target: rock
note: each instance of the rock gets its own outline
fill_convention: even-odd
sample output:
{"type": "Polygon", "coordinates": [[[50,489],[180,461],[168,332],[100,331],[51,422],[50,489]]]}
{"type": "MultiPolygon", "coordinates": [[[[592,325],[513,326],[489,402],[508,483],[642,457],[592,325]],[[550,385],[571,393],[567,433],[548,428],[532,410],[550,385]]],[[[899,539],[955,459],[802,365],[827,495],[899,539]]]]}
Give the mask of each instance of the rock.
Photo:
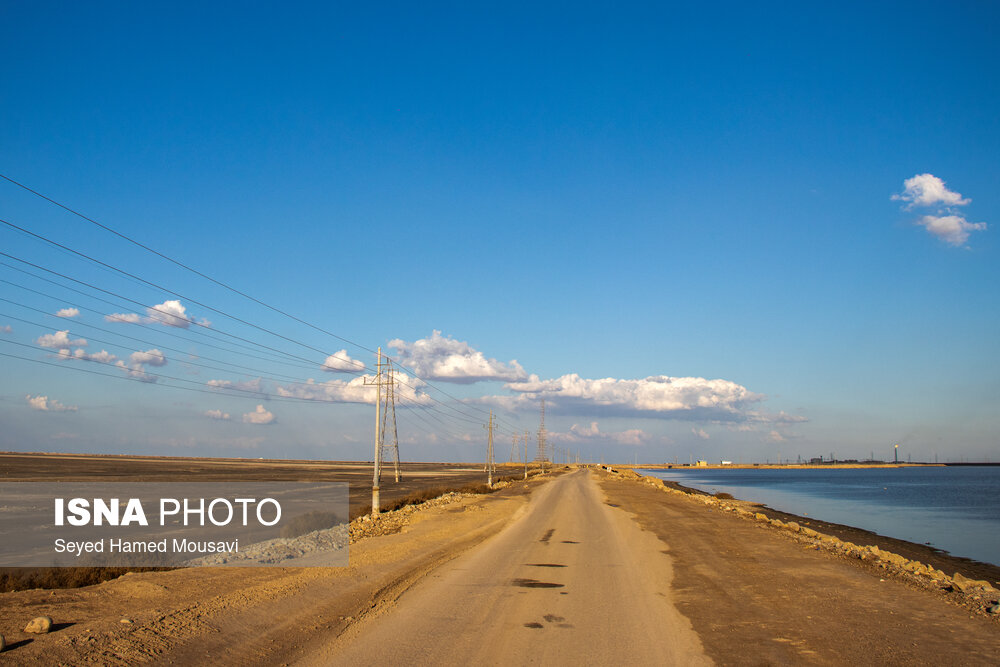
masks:
{"type": "Polygon", "coordinates": [[[801,528],[801,532],[808,537],[814,537],[812,538],[818,537],[819,533],[809,528],[801,528]]]}
{"type": "Polygon", "coordinates": [[[133,621],[127,618],[123,618],[119,620],[121,624],[131,624],[134,622],[133,621]]]}
{"type": "Polygon", "coordinates": [[[974,580],[966,577],[956,572],[952,578],[954,588],[962,592],[967,593],[973,590],[982,590],[986,592],[991,592],[995,590],[989,582],[984,580],[974,580]]]}
{"type": "Polygon", "coordinates": [[[897,565],[902,566],[907,562],[903,557],[891,552],[881,552],[879,555],[880,560],[891,563],[897,565]]]}
{"type": "Polygon", "coordinates": [[[793,532],[799,532],[801,528],[797,522],[789,522],[785,525],[787,529],[793,532]]]}
{"type": "Polygon", "coordinates": [[[25,633],[42,634],[48,633],[51,629],[52,625],[52,619],[47,616],[41,616],[35,618],[27,624],[24,630],[25,633]]]}
{"type": "Polygon", "coordinates": [[[770,521],[770,523],[772,526],[780,529],[785,527],[785,525],[782,521],[775,519],[770,521]]]}
{"type": "Polygon", "coordinates": [[[960,581],[953,580],[951,583],[952,590],[963,593],[967,593],[970,589],[969,585],[964,582],[960,581]]]}
{"type": "Polygon", "coordinates": [[[975,588],[977,588],[977,582],[964,576],[960,572],[955,572],[952,578],[952,585],[955,590],[964,593],[969,593],[975,588]]]}
{"type": "Polygon", "coordinates": [[[759,512],[754,514],[754,518],[758,521],[763,522],[768,522],[769,520],[767,516],[764,514],[759,512]]]}
{"type": "MultiPolygon", "coordinates": [[[[1000,614],[1000,603],[996,603],[987,608],[988,613],[993,614],[1000,614]]],[[[2,645],[2,637],[0,637],[0,645],[2,645]]]]}

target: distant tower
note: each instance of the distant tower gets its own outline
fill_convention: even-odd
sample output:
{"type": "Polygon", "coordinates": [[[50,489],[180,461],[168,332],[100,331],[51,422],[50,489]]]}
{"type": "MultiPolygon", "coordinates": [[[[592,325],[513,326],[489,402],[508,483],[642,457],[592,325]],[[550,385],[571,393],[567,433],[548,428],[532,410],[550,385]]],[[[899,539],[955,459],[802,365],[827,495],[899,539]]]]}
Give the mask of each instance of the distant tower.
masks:
{"type": "Polygon", "coordinates": [[[541,401],[541,418],[540,427],[538,431],[536,462],[546,462],[547,460],[546,437],[547,433],[545,425],[545,403],[544,398],[541,401]]]}

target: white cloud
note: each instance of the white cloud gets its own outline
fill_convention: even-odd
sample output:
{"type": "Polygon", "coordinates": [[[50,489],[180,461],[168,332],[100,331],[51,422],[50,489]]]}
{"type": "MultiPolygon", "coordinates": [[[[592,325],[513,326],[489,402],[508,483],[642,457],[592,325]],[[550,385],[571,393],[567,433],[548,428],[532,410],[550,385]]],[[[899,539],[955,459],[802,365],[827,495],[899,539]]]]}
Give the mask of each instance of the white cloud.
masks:
{"type": "Polygon", "coordinates": [[[593,421],[588,428],[587,426],[582,428],[575,424],[570,429],[571,433],[575,434],[581,437],[592,437],[597,435],[600,433],[597,421],[593,421]]]}
{"type": "Polygon", "coordinates": [[[247,392],[259,394],[263,396],[266,395],[263,384],[262,378],[259,377],[252,380],[247,380],[236,382],[228,380],[209,380],[206,384],[209,388],[234,390],[240,392],[247,392]]]}
{"type": "Polygon", "coordinates": [[[771,430],[767,436],[767,439],[769,442],[776,443],[784,442],[786,439],[783,435],[776,430],[771,430]]]}
{"type": "Polygon", "coordinates": [[[365,364],[352,358],[347,353],[345,348],[327,357],[322,366],[322,370],[330,372],[354,372],[352,373],[362,372],[365,368],[365,364]]]}
{"type": "Polygon", "coordinates": [[[265,409],[263,405],[258,405],[253,412],[243,414],[242,419],[244,423],[259,425],[268,425],[276,422],[276,418],[274,414],[265,409]]]}
{"type": "MultiPolygon", "coordinates": [[[[73,353],[72,358],[74,359],[99,363],[108,364],[114,363],[117,357],[103,349],[99,353],[89,354],[82,349],[77,348],[73,353]]],[[[65,350],[60,350],[60,355],[64,354],[65,350]]]]}
{"type": "Polygon", "coordinates": [[[127,365],[122,361],[118,361],[115,365],[125,371],[128,376],[139,381],[147,383],[154,383],[158,381],[158,376],[146,372],[145,367],[140,364],[135,364],[127,365]]]}
{"type": "Polygon", "coordinates": [[[589,426],[584,427],[574,424],[568,432],[549,432],[549,441],[560,443],[578,443],[588,441],[595,441],[612,442],[625,445],[639,445],[649,439],[649,435],[641,429],[631,429],[620,432],[601,432],[597,421],[592,421],[589,426]]]}
{"type": "Polygon", "coordinates": [[[521,393],[522,397],[504,401],[502,396],[487,400],[495,400],[512,408],[525,407],[540,398],[545,398],[553,411],[568,414],[590,414],[601,413],[614,416],[637,415],[678,419],[717,421],[740,421],[748,418],[747,405],[764,400],[764,396],[752,392],[737,383],[720,379],[711,380],[697,377],[652,376],[642,379],[585,379],[576,374],[568,374],[558,378],[544,381],[533,375],[527,381],[509,383],[504,386],[513,391],[521,393]]]}
{"type": "Polygon", "coordinates": [[[96,363],[111,364],[115,362],[118,357],[102,349],[100,352],[91,354],[86,352],[83,348],[78,348],[74,351],[69,348],[62,348],[57,351],[57,359],[64,361],[91,361],[96,363]]]}
{"type": "Polygon", "coordinates": [[[925,227],[930,234],[947,243],[956,247],[964,245],[967,241],[971,231],[981,231],[987,229],[987,224],[983,222],[975,223],[968,222],[964,217],[957,215],[936,216],[932,215],[924,215],[916,224],[925,227]]]}
{"type": "Polygon", "coordinates": [[[691,430],[693,434],[697,437],[701,439],[706,440],[710,439],[710,435],[703,429],[697,428],[692,428],[691,430]]]}
{"type": "Polygon", "coordinates": [[[165,356],[160,350],[154,348],[146,351],[139,351],[135,352],[130,355],[130,360],[133,364],[159,367],[164,365],[168,362],[165,356]]]}
{"type": "Polygon", "coordinates": [[[960,193],[949,190],[942,179],[928,173],[916,175],[904,181],[904,190],[902,194],[893,195],[891,199],[908,202],[905,210],[911,210],[916,207],[937,207],[937,213],[922,216],[915,224],[924,227],[928,232],[942,241],[956,247],[966,245],[971,231],[982,231],[987,229],[987,224],[983,222],[969,222],[964,216],[956,214],[952,207],[964,206],[970,203],[971,199],[962,197],[960,193]]]}
{"type": "Polygon", "coordinates": [[[389,342],[389,346],[397,350],[398,360],[401,365],[411,368],[416,375],[429,380],[438,380],[459,383],[472,383],[480,381],[519,381],[526,378],[526,373],[515,359],[505,364],[494,359],[488,358],[481,352],[473,348],[466,342],[442,336],[440,331],[434,330],[429,338],[420,339],[411,343],[398,339],[389,342]]]}
{"type": "Polygon", "coordinates": [[[65,318],[74,318],[80,316],[80,311],[76,308],[63,308],[56,312],[55,315],[56,317],[65,318]]]}
{"type": "Polygon", "coordinates": [[[160,304],[147,308],[147,316],[143,317],[134,313],[119,313],[106,315],[104,319],[110,322],[121,322],[138,324],[159,323],[165,326],[180,328],[187,328],[194,323],[204,326],[210,326],[210,322],[206,319],[196,320],[189,316],[184,305],[178,300],[167,300],[160,304]]]}
{"type": "Polygon", "coordinates": [[[54,399],[50,399],[46,396],[40,395],[36,396],[26,395],[25,398],[32,409],[41,411],[54,412],[75,412],[79,409],[75,406],[66,406],[54,399]]]}
{"type": "Polygon", "coordinates": [[[929,206],[942,205],[947,207],[954,206],[963,206],[970,203],[972,199],[964,198],[959,193],[949,190],[942,179],[929,173],[916,175],[904,181],[904,189],[902,193],[893,195],[891,199],[908,202],[907,208],[913,208],[917,206],[929,206]]]}
{"type": "Polygon", "coordinates": [[[143,319],[140,315],[132,313],[128,314],[124,313],[108,314],[104,317],[105,321],[112,322],[118,322],[138,324],[143,322],[143,319]]]}
{"type": "Polygon", "coordinates": [[[116,366],[124,370],[130,377],[143,382],[154,383],[158,381],[158,376],[151,374],[146,371],[147,366],[159,367],[164,366],[167,362],[165,355],[156,348],[145,351],[141,351],[133,352],[129,358],[131,363],[127,364],[123,361],[117,361],[116,366]]]}
{"type": "Polygon", "coordinates": [[[205,416],[211,419],[218,420],[230,420],[230,414],[217,409],[213,410],[208,410],[204,412],[205,416]]]}
{"type": "MultiPolygon", "coordinates": [[[[295,383],[284,386],[278,386],[276,390],[277,395],[282,397],[335,402],[374,404],[376,400],[376,388],[372,383],[375,376],[365,375],[354,378],[349,381],[335,380],[319,383],[311,379],[304,383],[295,383]]],[[[422,392],[421,388],[425,383],[404,373],[394,373],[396,379],[395,394],[399,407],[415,404],[428,405],[433,402],[429,396],[422,392]]]]}
{"type": "Polygon", "coordinates": [[[52,349],[67,348],[74,346],[87,346],[87,341],[81,338],[75,339],[69,339],[68,330],[62,330],[54,333],[42,335],[35,341],[39,346],[52,349]]]}
{"type": "Polygon", "coordinates": [[[187,315],[185,307],[177,300],[167,300],[167,301],[147,309],[147,313],[150,319],[159,322],[164,325],[181,328],[188,328],[192,321],[187,315]]]}

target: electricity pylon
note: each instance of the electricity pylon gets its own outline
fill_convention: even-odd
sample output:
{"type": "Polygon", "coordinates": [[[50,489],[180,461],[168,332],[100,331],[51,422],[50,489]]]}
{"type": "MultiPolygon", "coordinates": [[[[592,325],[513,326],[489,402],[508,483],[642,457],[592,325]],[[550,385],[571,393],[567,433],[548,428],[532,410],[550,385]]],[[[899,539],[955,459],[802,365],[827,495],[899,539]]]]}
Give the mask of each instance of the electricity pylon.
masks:
{"type": "Polygon", "coordinates": [[[488,474],[488,486],[492,487],[493,481],[493,474],[496,469],[494,458],[493,436],[494,428],[494,420],[492,411],[489,411],[489,422],[485,427],[488,432],[488,441],[487,456],[485,470],[488,474]]]}
{"type": "Polygon", "coordinates": [[[380,509],[380,483],[382,460],[382,452],[385,440],[386,419],[389,411],[389,397],[392,396],[391,409],[393,415],[394,447],[396,463],[396,478],[399,482],[398,461],[398,438],[396,438],[394,389],[393,391],[394,380],[391,370],[391,365],[387,360],[384,371],[383,360],[380,346],[377,351],[376,373],[374,378],[370,380],[366,376],[363,380],[363,384],[367,386],[375,386],[377,391],[375,405],[376,409],[375,420],[375,426],[372,497],[372,516],[378,516],[380,509]],[[385,415],[383,415],[383,403],[385,403],[385,415]],[[382,393],[385,386],[387,391],[382,393]]]}
{"type": "Polygon", "coordinates": [[[515,460],[515,455],[520,460],[520,450],[517,444],[518,440],[517,434],[512,435],[512,447],[509,458],[509,463],[513,463],[515,460]]]}
{"type": "Polygon", "coordinates": [[[528,478],[528,449],[529,435],[528,431],[524,431],[524,479],[527,480],[528,478]]]}
{"type": "Polygon", "coordinates": [[[390,411],[392,416],[393,451],[393,455],[395,482],[399,483],[401,479],[399,461],[398,434],[396,420],[394,386],[395,388],[395,372],[391,361],[387,361],[387,381],[386,385],[387,389],[384,400],[383,427],[383,447],[385,447],[384,436],[386,429],[386,420],[390,411]]]}
{"type": "Polygon", "coordinates": [[[545,401],[543,397],[541,400],[541,417],[540,426],[538,432],[537,452],[535,460],[542,463],[544,469],[544,464],[547,459],[547,448],[546,437],[547,433],[545,425],[545,401]]]}

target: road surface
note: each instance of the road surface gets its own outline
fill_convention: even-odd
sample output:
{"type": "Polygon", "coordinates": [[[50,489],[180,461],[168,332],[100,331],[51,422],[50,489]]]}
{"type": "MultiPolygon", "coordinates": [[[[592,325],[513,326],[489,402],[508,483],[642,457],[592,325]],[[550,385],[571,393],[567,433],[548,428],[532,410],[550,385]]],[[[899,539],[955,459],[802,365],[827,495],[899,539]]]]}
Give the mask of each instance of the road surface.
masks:
{"type": "Polygon", "coordinates": [[[581,470],[560,477],[538,489],[518,517],[499,534],[433,572],[402,595],[390,609],[354,625],[337,640],[310,655],[300,664],[664,664],[687,665],[711,664],[689,622],[671,604],[671,564],[659,539],[644,531],[621,510],[609,506],[589,471],[581,470]]]}

